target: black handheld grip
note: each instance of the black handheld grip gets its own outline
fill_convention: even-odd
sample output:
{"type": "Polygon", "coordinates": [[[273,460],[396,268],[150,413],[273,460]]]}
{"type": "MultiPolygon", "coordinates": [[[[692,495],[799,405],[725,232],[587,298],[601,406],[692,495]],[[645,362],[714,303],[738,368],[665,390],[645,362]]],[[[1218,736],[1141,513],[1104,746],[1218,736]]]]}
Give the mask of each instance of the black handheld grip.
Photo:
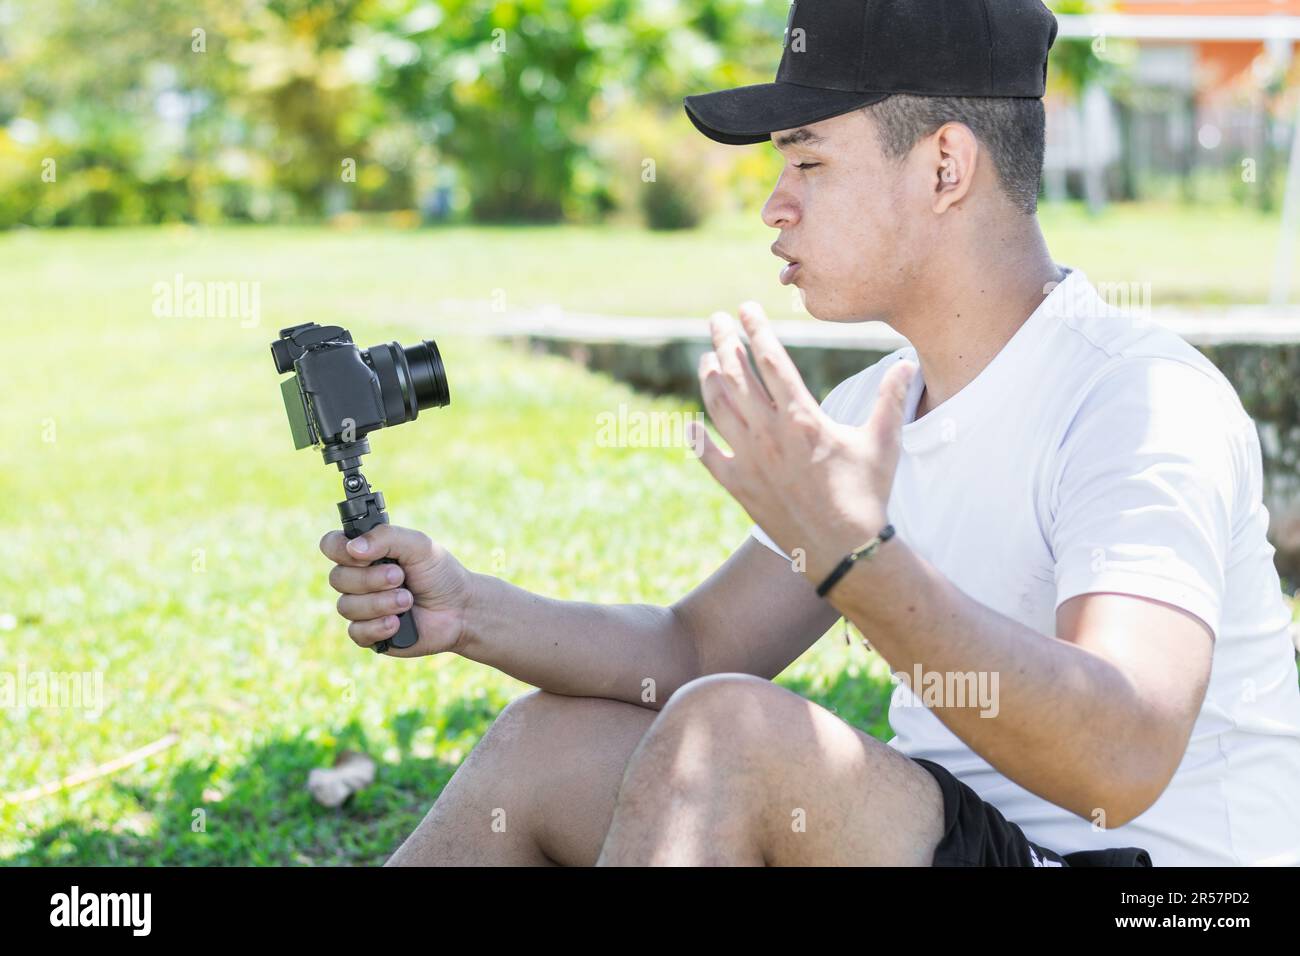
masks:
{"type": "MultiPolygon", "coordinates": [[[[389,524],[389,519],[384,507],[383,495],[379,492],[373,492],[360,499],[351,499],[347,502],[340,503],[340,513],[343,520],[343,529],[348,540],[359,537],[380,524],[389,524]]],[[[413,617],[412,608],[398,614],[398,630],[389,638],[381,640],[371,647],[376,653],[385,654],[391,647],[400,649],[414,646],[419,638],[413,617]]],[[[377,564],[399,564],[395,559],[385,557],[371,563],[371,567],[377,564]]]]}
{"type": "MultiPolygon", "coordinates": [[[[415,629],[415,617],[412,617],[411,609],[407,609],[398,614],[398,629],[394,635],[372,645],[375,653],[380,654],[386,653],[390,646],[394,648],[408,648],[420,640],[420,636],[415,629]]],[[[393,558],[381,558],[376,561],[369,562],[371,567],[377,564],[396,564],[393,558]]]]}

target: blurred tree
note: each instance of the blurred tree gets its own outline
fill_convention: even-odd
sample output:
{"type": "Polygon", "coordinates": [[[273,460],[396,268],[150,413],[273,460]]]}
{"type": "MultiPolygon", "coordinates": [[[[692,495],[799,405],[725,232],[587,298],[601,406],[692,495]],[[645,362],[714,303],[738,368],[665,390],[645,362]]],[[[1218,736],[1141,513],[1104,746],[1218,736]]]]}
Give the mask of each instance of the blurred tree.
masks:
{"type": "MultiPolygon", "coordinates": [[[[680,109],[680,96],[709,85],[757,80],[750,65],[757,58],[768,75],[778,59],[786,6],[782,0],[760,4],[749,0],[497,0],[445,0],[438,7],[420,3],[389,23],[393,36],[416,46],[404,63],[385,62],[380,90],[409,116],[428,126],[442,153],[460,164],[470,190],[472,215],[481,220],[554,220],[572,209],[576,178],[590,158],[589,143],[599,123],[628,98],[680,109]]],[[[596,184],[589,199],[598,206],[609,204],[609,193],[596,184]]]]}
{"type": "Polygon", "coordinates": [[[181,0],[134,0],[125,11],[113,5],[70,0],[8,4],[3,54],[0,58],[0,123],[20,131],[11,179],[0,184],[29,198],[20,208],[9,206],[9,214],[32,223],[101,225],[116,222],[154,221],[188,205],[183,171],[173,162],[185,143],[176,126],[176,111],[184,109],[186,91],[176,85],[182,60],[188,50],[192,16],[181,0]],[[154,29],[139,29],[139,22],[150,22],[154,29]]]}
{"type": "Polygon", "coordinates": [[[554,220],[561,216],[584,147],[572,133],[588,119],[590,102],[603,83],[609,49],[621,31],[609,21],[611,14],[630,14],[629,0],[446,0],[438,7],[422,3],[388,26],[390,38],[405,55],[381,58],[381,89],[388,100],[427,129],[444,155],[461,165],[471,198],[471,213],[479,220],[554,220]]]}

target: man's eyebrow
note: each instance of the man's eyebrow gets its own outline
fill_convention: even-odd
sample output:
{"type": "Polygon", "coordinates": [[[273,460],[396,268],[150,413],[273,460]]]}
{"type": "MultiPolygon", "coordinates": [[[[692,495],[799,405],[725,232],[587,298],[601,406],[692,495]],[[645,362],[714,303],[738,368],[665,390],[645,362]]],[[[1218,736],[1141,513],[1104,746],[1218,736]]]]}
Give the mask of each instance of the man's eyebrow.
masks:
{"type": "Polygon", "coordinates": [[[824,141],[823,137],[805,127],[777,137],[774,144],[777,149],[783,149],[788,146],[802,144],[809,144],[820,143],[824,141]]]}

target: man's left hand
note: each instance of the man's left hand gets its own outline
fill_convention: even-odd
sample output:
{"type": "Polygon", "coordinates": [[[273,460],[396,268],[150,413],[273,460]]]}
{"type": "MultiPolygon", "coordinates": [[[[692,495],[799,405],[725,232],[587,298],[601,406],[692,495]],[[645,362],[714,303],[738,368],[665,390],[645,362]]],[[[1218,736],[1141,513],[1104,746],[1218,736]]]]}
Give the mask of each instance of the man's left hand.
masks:
{"type": "Polygon", "coordinates": [[[795,558],[794,548],[819,557],[818,566],[837,563],[844,554],[878,534],[888,521],[886,511],[899,458],[906,394],[918,366],[901,360],[885,372],[871,417],[861,426],[842,425],[826,415],[808,389],[790,357],[773,332],[760,306],[752,302],[741,305],[740,314],[762,382],[750,367],[735,319],[725,313],[715,313],[710,322],[713,347],[698,363],[702,397],[711,420],[732,451],[724,454],[700,423],[691,423],[687,440],[712,475],[785,552],[795,558]]]}

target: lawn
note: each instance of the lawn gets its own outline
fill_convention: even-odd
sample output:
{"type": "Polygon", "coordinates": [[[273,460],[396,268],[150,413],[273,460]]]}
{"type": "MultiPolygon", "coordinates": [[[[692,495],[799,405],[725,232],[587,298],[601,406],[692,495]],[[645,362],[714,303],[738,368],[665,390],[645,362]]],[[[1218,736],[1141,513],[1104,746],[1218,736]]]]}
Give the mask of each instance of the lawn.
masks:
{"type": "MultiPolygon", "coordinates": [[[[465,303],[503,298],[509,308],[557,302],[571,309],[642,315],[702,315],[750,296],[767,300],[775,316],[790,313],[760,226],[723,223],[696,234],[660,236],[622,230],[452,229],[415,232],[226,228],[0,235],[6,354],[0,421],[15,442],[0,475],[3,533],[0,537],[0,673],[102,673],[104,706],[98,717],[75,708],[0,709],[0,796],[60,780],[161,740],[176,741],[148,760],[46,796],[0,805],[0,863],[328,864],[381,862],[413,827],[499,710],[526,685],[458,657],[392,661],[355,649],[336,615],[317,539],[335,525],[340,478],[314,451],[293,451],[267,346],[280,327],[306,321],[347,323],[362,344],[417,340],[465,303]],[[190,280],[258,282],[259,322],[239,317],[159,317],[154,288],[180,275],[190,280]],[[339,811],[316,807],[304,789],[306,774],[345,748],[364,749],[381,763],[377,782],[339,811]]],[[[472,336],[439,335],[454,403],[376,438],[366,473],[387,497],[395,522],[425,529],[471,567],[555,597],[593,601],[670,603],[704,578],[744,539],[749,519],[681,448],[610,448],[598,443],[598,416],[625,404],[636,410],[694,413],[693,402],[650,398],[556,358],[531,356],[472,336]]],[[[1111,280],[1168,281],[1209,294],[1262,294],[1270,229],[1242,214],[1225,244],[1222,229],[1188,219],[1172,244],[1124,245],[1119,226],[1051,219],[1077,263],[1111,280]],[[1195,270],[1178,264],[1196,252],[1195,270]]],[[[778,679],[884,740],[890,684],[884,662],[834,629],[778,679]]]]}
{"type": "MultiPolygon", "coordinates": [[[[434,316],[473,322],[493,308],[510,310],[556,305],[570,311],[643,316],[704,316],[754,297],[776,318],[809,317],[795,307],[794,292],[778,283],[778,261],[768,250],[777,233],[761,224],[756,210],[747,216],[719,219],[703,230],[659,234],[623,227],[444,228],[409,231],[232,227],[206,231],[182,227],[117,232],[109,243],[90,232],[65,232],[58,236],[12,235],[0,241],[6,275],[15,275],[24,261],[80,275],[94,262],[96,272],[122,273],[124,294],[148,306],[153,282],[183,279],[259,281],[264,325],[274,329],[330,311],[384,322],[434,316]]],[[[1113,207],[1096,219],[1076,205],[1043,207],[1041,222],[1057,261],[1083,269],[1096,282],[1150,283],[1152,304],[1202,307],[1268,300],[1279,220],[1245,209],[1148,204],[1113,207]]],[[[1295,272],[1300,273],[1300,243],[1296,244],[1295,272]]]]}

